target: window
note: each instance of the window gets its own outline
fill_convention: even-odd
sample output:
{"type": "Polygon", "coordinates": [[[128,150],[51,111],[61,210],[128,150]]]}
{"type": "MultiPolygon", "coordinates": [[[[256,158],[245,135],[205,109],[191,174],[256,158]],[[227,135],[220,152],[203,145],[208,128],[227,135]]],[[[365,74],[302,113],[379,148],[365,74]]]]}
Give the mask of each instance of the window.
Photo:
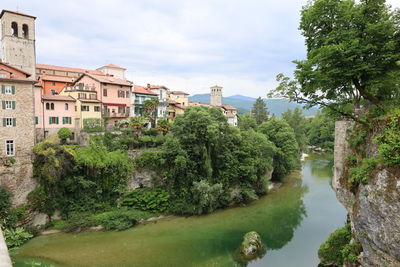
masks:
{"type": "Polygon", "coordinates": [[[51,94],[53,95],[57,95],[57,91],[55,89],[51,89],[51,94]]]}
{"type": "Polygon", "coordinates": [[[94,106],[94,111],[96,112],[100,112],[100,106],[94,106]]]}
{"type": "Polygon", "coordinates": [[[54,82],[52,82],[52,86],[55,86],[57,84],[54,82]]]}
{"type": "Polygon", "coordinates": [[[14,144],[14,140],[6,140],[6,155],[9,156],[14,156],[15,151],[14,144]]]}
{"type": "Polygon", "coordinates": [[[81,111],[89,111],[89,106],[83,105],[81,107],[81,111]]]}
{"type": "Polygon", "coordinates": [[[54,103],[51,103],[50,105],[50,109],[53,110],[54,110],[54,103]]]}
{"type": "Polygon", "coordinates": [[[69,107],[68,103],[65,103],[65,110],[68,110],[69,108],[69,107]]]}
{"type": "Polygon", "coordinates": [[[46,103],[46,110],[49,110],[50,108],[50,104],[48,103],[46,103]]]}
{"type": "Polygon", "coordinates": [[[126,98],[129,98],[130,96],[130,91],[126,91],[125,96],[126,94],[126,98]]]}
{"type": "Polygon", "coordinates": [[[97,98],[96,94],[90,94],[89,97],[91,99],[97,99],[97,98]]]}
{"type": "Polygon", "coordinates": [[[123,97],[121,98],[125,97],[124,91],[122,90],[118,90],[118,97],[123,97]]]}
{"type": "Polygon", "coordinates": [[[126,107],[126,113],[128,117],[130,114],[130,107],[126,107]]]}
{"type": "Polygon", "coordinates": [[[49,117],[49,124],[59,124],[59,118],[57,117],[49,117]]]}
{"type": "Polygon", "coordinates": [[[71,117],[63,117],[63,124],[72,124],[72,120],[71,117]]]}
{"type": "Polygon", "coordinates": [[[5,94],[15,94],[15,86],[11,85],[2,85],[2,93],[5,94]]]}
{"type": "Polygon", "coordinates": [[[39,124],[39,120],[38,116],[35,116],[35,125],[39,124]]]}
{"type": "Polygon", "coordinates": [[[2,101],[2,108],[5,109],[15,109],[16,105],[15,101],[2,101]]]}
{"type": "Polygon", "coordinates": [[[18,37],[18,24],[16,22],[12,22],[11,25],[11,35],[17,37],[18,37]]]}
{"type": "Polygon", "coordinates": [[[29,29],[27,24],[23,24],[22,31],[23,33],[23,37],[26,39],[30,38],[29,37],[29,32],[28,28],[29,29]]]}
{"type": "Polygon", "coordinates": [[[6,76],[6,74],[4,73],[0,73],[0,78],[5,78],[6,76]]]}
{"type": "Polygon", "coordinates": [[[124,113],[125,109],[123,106],[119,106],[118,109],[118,113],[124,113]]]}
{"type": "Polygon", "coordinates": [[[107,96],[107,89],[103,89],[103,96],[107,96]]]}
{"type": "Polygon", "coordinates": [[[3,126],[6,127],[15,127],[16,125],[16,119],[14,118],[3,118],[3,126]]]}
{"type": "Polygon", "coordinates": [[[78,98],[81,99],[86,99],[86,93],[79,93],[78,98]]]}

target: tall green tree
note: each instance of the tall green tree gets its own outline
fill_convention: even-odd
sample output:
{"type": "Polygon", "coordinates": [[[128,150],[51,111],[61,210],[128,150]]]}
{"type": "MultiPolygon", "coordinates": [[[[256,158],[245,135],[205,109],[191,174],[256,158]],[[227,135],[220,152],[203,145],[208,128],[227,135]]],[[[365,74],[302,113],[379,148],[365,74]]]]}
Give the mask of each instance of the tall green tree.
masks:
{"type": "Polygon", "coordinates": [[[258,131],[267,136],[267,137],[276,147],[274,156],[273,165],[274,169],[272,178],[275,180],[279,180],[292,171],[300,167],[300,163],[299,148],[296,139],[294,131],[286,121],[282,119],[271,119],[263,123],[258,127],[258,131]]]}
{"type": "Polygon", "coordinates": [[[400,81],[400,36],[399,31],[400,19],[399,10],[392,11],[386,4],[386,0],[313,0],[303,7],[300,26],[307,48],[307,59],[295,61],[296,67],[293,80],[280,73],[276,79],[281,83],[271,95],[287,97],[292,100],[313,106],[318,105],[329,108],[342,115],[360,121],[354,112],[355,108],[375,106],[384,108],[382,102],[394,100],[398,96],[400,81]]]}
{"type": "Polygon", "coordinates": [[[255,102],[251,111],[252,116],[255,118],[257,125],[259,125],[265,121],[269,120],[268,119],[268,113],[267,106],[263,99],[260,96],[255,102]]]}
{"type": "Polygon", "coordinates": [[[282,115],[282,119],[283,119],[291,126],[294,131],[296,139],[297,142],[301,151],[304,151],[306,147],[307,141],[306,133],[307,127],[307,122],[300,108],[296,107],[293,111],[289,109],[285,112],[282,115]]]}
{"type": "Polygon", "coordinates": [[[238,126],[240,130],[247,130],[251,129],[255,130],[257,127],[257,123],[254,117],[249,114],[238,115],[238,126]]]}
{"type": "Polygon", "coordinates": [[[308,144],[319,147],[328,151],[333,151],[334,145],[335,119],[328,114],[326,110],[321,110],[323,111],[319,111],[315,117],[309,120],[308,126],[306,130],[308,138],[308,144]]]}

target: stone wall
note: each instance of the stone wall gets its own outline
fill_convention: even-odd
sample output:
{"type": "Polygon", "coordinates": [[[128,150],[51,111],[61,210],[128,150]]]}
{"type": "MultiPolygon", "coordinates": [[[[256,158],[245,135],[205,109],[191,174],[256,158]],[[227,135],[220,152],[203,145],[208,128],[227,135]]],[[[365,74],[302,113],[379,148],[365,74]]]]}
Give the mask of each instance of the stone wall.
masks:
{"type": "MultiPolygon", "coordinates": [[[[348,211],[353,233],[360,242],[363,248],[361,266],[375,266],[396,267],[400,266],[400,180],[399,182],[400,171],[400,167],[391,167],[379,166],[366,185],[362,184],[354,188],[350,188],[347,182],[348,173],[347,172],[346,159],[351,154],[347,140],[348,136],[348,130],[351,129],[352,123],[343,121],[336,122],[335,143],[335,154],[334,175],[332,184],[336,192],[337,197],[348,211]]],[[[376,132],[367,137],[366,153],[369,158],[377,155],[377,148],[372,139],[380,133],[376,132]]]]}
{"type": "MultiPolygon", "coordinates": [[[[158,176],[156,172],[147,168],[143,168],[145,169],[134,170],[134,171],[128,180],[128,190],[132,190],[143,187],[149,187],[153,186],[154,179],[155,180],[160,180],[159,174],[158,176]]],[[[158,151],[153,149],[154,150],[134,150],[128,151],[128,156],[133,160],[137,157],[141,155],[144,151],[158,151]]]]}

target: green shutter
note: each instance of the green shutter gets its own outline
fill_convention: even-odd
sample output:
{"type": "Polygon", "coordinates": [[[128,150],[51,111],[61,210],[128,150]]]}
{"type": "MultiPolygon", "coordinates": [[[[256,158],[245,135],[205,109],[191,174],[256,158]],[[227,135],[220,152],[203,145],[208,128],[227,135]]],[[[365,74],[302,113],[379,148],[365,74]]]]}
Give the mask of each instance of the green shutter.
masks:
{"type": "Polygon", "coordinates": [[[17,126],[16,125],[16,118],[13,118],[13,127],[17,126]]]}
{"type": "Polygon", "coordinates": [[[52,124],[52,119],[51,121],[52,117],[49,117],[49,124],[52,124]]]}
{"type": "Polygon", "coordinates": [[[12,94],[14,95],[15,93],[15,87],[13,84],[11,87],[12,94]]]}
{"type": "Polygon", "coordinates": [[[38,123],[38,118],[39,117],[35,116],[35,125],[39,124],[38,123]]]}
{"type": "Polygon", "coordinates": [[[2,87],[1,91],[2,89],[2,94],[5,94],[5,85],[0,86],[2,87]]]}
{"type": "Polygon", "coordinates": [[[16,102],[14,101],[12,101],[12,109],[15,110],[16,106],[16,102]]]}
{"type": "Polygon", "coordinates": [[[59,124],[59,117],[56,117],[56,124],[59,124]]]}
{"type": "Polygon", "coordinates": [[[62,117],[62,123],[65,124],[65,117],[62,117]]]}
{"type": "Polygon", "coordinates": [[[3,127],[6,127],[6,118],[3,118],[3,127]]]}
{"type": "Polygon", "coordinates": [[[5,101],[2,101],[2,108],[4,111],[5,107],[5,101]]]}

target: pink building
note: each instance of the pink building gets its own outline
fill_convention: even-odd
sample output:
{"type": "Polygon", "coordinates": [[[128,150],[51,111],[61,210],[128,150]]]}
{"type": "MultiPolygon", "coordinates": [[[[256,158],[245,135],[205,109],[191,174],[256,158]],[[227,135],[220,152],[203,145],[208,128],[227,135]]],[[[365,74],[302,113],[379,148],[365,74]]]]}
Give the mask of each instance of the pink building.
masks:
{"type": "Polygon", "coordinates": [[[56,135],[59,129],[64,127],[69,128],[74,132],[75,126],[75,104],[76,100],[73,98],[68,96],[50,95],[43,95],[42,92],[43,89],[42,86],[37,84],[34,89],[35,105],[35,120],[36,136],[38,141],[50,135],[56,135]]]}

